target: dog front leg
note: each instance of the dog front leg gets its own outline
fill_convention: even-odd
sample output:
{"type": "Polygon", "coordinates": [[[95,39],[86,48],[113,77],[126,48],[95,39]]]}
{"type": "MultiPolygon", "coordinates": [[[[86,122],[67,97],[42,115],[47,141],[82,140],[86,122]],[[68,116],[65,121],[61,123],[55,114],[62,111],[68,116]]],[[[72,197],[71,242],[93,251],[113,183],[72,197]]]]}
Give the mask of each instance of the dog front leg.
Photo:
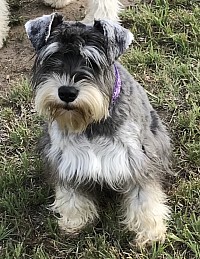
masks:
{"type": "Polygon", "coordinates": [[[7,2],[5,0],[1,0],[3,1],[0,1],[0,48],[4,47],[3,46],[3,43],[7,36],[9,29],[9,10],[7,2]]]}
{"type": "Polygon", "coordinates": [[[89,197],[85,196],[81,193],[76,190],[71,188],[72,187],[61,186],[57,186],[56,191],[56,195],[54,203],[52,205],[52,210],[55,212],[60,214],[60,218],[58,222],[59,225],[61,229],[68,233],[71,233],[75,234],[79,232],[85,225],[91,222],[97,217],[98,217],[98,213],[95,205],[93,201],[89,197]]]}
{"type": "Polygon", "coordinates": [[[144,184],[144,186],[137,186],[133,189],[125,194],[124,193],[123,205],[125,213],[124,215],[124,219],[122,222],[126,226],[129,231],[134,231],[136,234],[136,243],[138,246],[142,246],[147,243],[151,243],[153,241],[159,241],[163,242],[165,238],[166,228],[165,220],[168,220],[170,211],[166,204],[166,197],[158,183],[151,183],[149,184],[144,184]]]}

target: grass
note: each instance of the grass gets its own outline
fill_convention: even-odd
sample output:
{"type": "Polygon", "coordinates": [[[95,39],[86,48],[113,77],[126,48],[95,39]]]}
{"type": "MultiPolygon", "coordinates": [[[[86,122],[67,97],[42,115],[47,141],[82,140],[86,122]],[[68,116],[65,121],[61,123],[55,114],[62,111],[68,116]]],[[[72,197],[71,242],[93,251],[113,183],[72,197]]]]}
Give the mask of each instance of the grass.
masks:
{"type": "Polygon", "coordinates": [[[32,96],[32,92],[26,80],[22,79],[1,96],[0,111],[1,126],[0,133],[1,137],[0,154],[0,188],[1,192],[0,209],[1,224],[0,229],[0,259],[23,258],[39,259],[56,258],[112,259],[119,258],[166,258],[187,259],[200,258],[200,205],[199,201],[200,191],[200,181],[199,177],[200,167],[200,76],[200,32],[199,28],[200,20],[200,8],[198,1],[182,0],[157,0],[149,4],[139,3],[122,14],[123,23],[134,33],[135,41],[130,50],[121,59],[123,63],[131,73],[146,89],[152,104],[158,111],[167,125],[174,143],[174,171],[178,175],[169,177],[166,189],[172,209],[172,218],[169,224],[168,236],[164,245],[154,245],[150,248],[142,251],[129,247],[128,243],[131,237],[121,231],[112,214],[105,214],[103,218],[103,228],[92,228],[75,238],[69,238],[60,233],[55,218],[47,208],[52,201],[52,191],[43,178],[43,166],[35,151],[36,142],[41,130],[41,121],[34,112],[32,96]]]}

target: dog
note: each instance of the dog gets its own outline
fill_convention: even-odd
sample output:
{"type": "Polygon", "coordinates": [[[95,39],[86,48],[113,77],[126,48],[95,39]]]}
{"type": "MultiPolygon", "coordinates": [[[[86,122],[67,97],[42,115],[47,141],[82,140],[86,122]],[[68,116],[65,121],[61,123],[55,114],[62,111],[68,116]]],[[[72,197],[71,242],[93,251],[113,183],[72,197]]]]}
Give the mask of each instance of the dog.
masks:
{"type": "MultiPolygon", "coordinates": [[[[83,21],[84,22],[92,22],[94,19],[105,18],[115,21],[119,21],[119,13],[122,9],[122,4],[117,0],[88,0],[88,7],[86,16],[83,21]]],[[[7,3],[6,0],[0,0],[0,48],[4,47],[3,46],[4,41],[5,41],[9,31],[9,8],[7,3]]],[[[74,2],[74,0],[44,0],[45,5],[49,5],[54,8],[62,8],[66,6],[72,2],[74,2]]]]}
{"type": "Polygon", "coordinates": [[[60,214],[59,226],[69,234],[77,233],[87,225],[99,217],[97,201],[94,197],[95,190],[99,190],[97,196],[107,188],[116,193],[121,205],[122,217],[121,221],[125,228],[136,233],[135,243],[140,246],[156,241],[164,241],[166,230],[166,222],[169,218],[170,210],[166,202],[167,198],[162,189],[161,184],[162,178],[169,168],[171,148],[168,134],[164,125],[156,112],[152,107],[144,90],[140,84],[135,81],[129,73],[117,60],[128,48],[133,39],[132,33],[117,23],[107,20],[96,20],[91,24],[84,24],[80,22],[70,22],[64,21],[62,15],[54,13],[28,21],[25,26],[27,34],[36,52],[31,83],[35,92],[35,106],[38,113],[46,118],[48,127],[42,139],[41,146],[45,163],[49,164],[54,179],[55,191],[55,201],[52,206],[53,211],[60,214]]]}
{"type": "MultiPolygon", "coordinates": [[[[96,19],[108,19],[114,21],[119,21],[119,14],[122,9],[122,4],[117,0],[88,0],[88,7],[86,12],[86,16],[82,22],[86,23],[93,22],[95,18],[96,19]]],[[[44,0],[44,3],[54,8],[62,8],[67,5],[76,1],[77,0],[44,0]]]]}

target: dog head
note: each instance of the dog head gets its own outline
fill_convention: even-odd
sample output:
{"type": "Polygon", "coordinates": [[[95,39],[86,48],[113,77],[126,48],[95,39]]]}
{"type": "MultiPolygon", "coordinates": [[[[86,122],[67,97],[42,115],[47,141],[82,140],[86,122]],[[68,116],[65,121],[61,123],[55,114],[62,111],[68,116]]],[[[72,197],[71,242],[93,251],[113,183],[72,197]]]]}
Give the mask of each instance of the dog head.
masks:
{"type": "Polygon", "coordinates": [[[110,21],[102,20],[94,21],[94,24],[88,25],[78,22],[65,22],[61,15],[55,13],[43,16],[27,22],[25,26],[28,36],[36,52],[36,59],[33,69],[32,84],[36,92],[35,103],[37,111],[41,114],[47,116],[50,121],[56,120],[60,128],[71,132],[80,133],[84,131],[89,124],[106,119],[109,115],[109,107],[112,100],[113,90],[115,82],[115,70],[114,63],[118,58],[129,46],[133,38],[131,33],[121,26],[110,21]]]}

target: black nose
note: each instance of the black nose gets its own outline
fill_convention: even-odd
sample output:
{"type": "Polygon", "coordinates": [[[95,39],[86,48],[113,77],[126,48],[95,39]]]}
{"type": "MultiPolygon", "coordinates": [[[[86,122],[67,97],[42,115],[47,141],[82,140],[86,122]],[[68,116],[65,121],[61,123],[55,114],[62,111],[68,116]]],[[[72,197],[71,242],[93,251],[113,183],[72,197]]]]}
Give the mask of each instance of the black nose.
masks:
{"type": "Polygon", "coordinates": [[[61,86],[58,90],[58,95],[61,100],[67,103],[72,102],[75,100],[78,95],[78,90],[76,88],[72,87],[65,86],[61,86]]]}

